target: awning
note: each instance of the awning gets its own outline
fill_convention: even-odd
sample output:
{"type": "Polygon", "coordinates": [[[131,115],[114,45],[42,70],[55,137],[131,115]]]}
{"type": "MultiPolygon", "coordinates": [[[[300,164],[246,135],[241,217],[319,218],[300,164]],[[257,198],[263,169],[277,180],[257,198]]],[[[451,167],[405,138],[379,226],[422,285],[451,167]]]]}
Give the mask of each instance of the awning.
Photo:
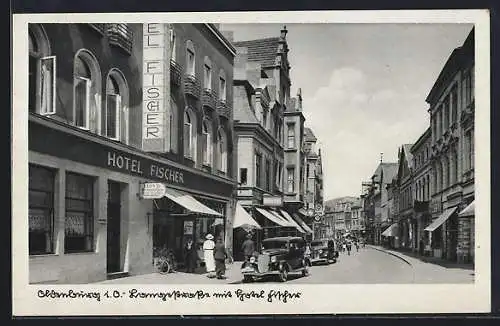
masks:
{"type": "Polygon", "coordinates": [[[391,224],[388,228],[383,231],[381,235],[387,237],[394,237],[397,235],[398,229],[398,224],[396,223],[391,224]]]}
{"type": "Polygon", "coordinates": [[[220,218],[216,218],[214,222],[210,225],[213,227],[213,226],[222,225],[224,224],[224,219],[220,218]]]}
{"type": "Polygon", "coordinates": [[[264,209],[258,208],[256,208],[258,212],[265,216],[266,218],[270,220],[274,223],[280,226],[286,227],[290,227],[291,226],[288,222],[283,219],[276,216],[270,212],[264,209]]]}
{"type": "Polygon", "coordinates": [[[294,217],[299,224],[306,232],[307,233],[313,234],[313,232],[311,228],[302,220],[298,214],[293,214],[294,217]]]}
{"type": "Polygon", "coordinates": [[[245,229],[246,228],[254,228],[261,229],[261,227],[246,210],[240,205],[239,201],[236,205],[233,227],[234,228],[236,228],[241,227],[245,229]]]}
{"type": "Polygon", "coordinates": [[[456,211],[457,207],[452,207],[454,208],[449,208],[444,211],[441,215],[428,226],[423,230],[428,231],[432,232],[440,226],[456,211]]]}
{"type": "MultiPolygon", "coordinates": [[[[302,233],[306,233],[306,231],[305,231],[301,228],[299,224],[297,224],[294,220],[286,211],[280,210],[281,213],[284,218],[294,227],[300,232],[302,233]]],[[[277,215],[279,214],[277,213],[276,213],[277,215]]]]}
{"type": "Polygon", "coordinates": [[[461,217],[467,217],[474,216],[475,214],[475,205],[473,200],[467,207],[458,214],[460,218],[461,217]]]}
{"type": "Polygon", "coordinates": [[[307,211],[303,208],[300,208],[298,211],[301,215],[305,216],[309,216],[308,215],[307,211]]]}
{"type": "Polygon", "coordinates": [[[208,207],[203,204],[197,200],[193,197],[185,193],[168,188],[166,188],[165,191],[164,196],[182,206],[189,211],[195,213],[211,215],[218,216],[224,216],[208,207]]]}

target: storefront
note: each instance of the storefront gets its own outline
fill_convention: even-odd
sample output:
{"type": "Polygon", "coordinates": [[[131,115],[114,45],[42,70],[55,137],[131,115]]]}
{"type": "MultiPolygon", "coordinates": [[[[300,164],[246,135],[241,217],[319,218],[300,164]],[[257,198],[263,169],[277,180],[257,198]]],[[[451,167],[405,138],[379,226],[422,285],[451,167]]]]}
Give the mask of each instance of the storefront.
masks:
{"type": "Polygon", "coordinates": [[[474,263],[475,229],[475,206],[473,198],[472,200],[458,215],[459,231],[458,240],[457,255],[457,259],[459,263],[474,263]]]}
{"type": "Polygon", "coordinates": [[[458,207],[453,207],[445,210],[430,224],[424,230],[430,233],[429,239],[432,252],[431,255],[435,257],[452,259],[451,255],[456,248],[456,240],[454,242],[454,234],[456,239],[456,226],[452,217],[455,213],[458,207]]]}
{"type": "Polygon", "coordinates": [[[159,156],[143,152],[139,150],[51,119],[30,115],[29,130],[29,283],[88,283],[115,277],[149,273],[153,271],[153,246],[158,242],[176,247],[182,244],[184,235],[192,235],[197,239],[209,232],[228,238],[224,227],[231,227],[225,218],[232,215],[231,197],[235,184],[230,180],[208,174],[167,160],[159,156]],[[167,188],[192,197],[201,205],[218,213],[213,215],[192,212],[166,198],[154,200],[140,198],[141,185],[148,182],[164,183],[167,188]],[[163,222],[171,228],[158,228],[163,222]]]}

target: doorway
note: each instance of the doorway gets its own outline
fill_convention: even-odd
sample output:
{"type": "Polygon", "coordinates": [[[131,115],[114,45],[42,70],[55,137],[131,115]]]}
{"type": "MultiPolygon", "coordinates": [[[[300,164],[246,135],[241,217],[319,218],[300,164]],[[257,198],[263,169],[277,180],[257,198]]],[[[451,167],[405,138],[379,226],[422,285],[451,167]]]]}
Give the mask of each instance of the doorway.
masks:
{"type": "Polygon", "coordinates": [[[121,263],[120,259],[121,255],[121,194],[122,188],[120,183],[112,181],[108,181],[107,217],[107,273],[116,273],[121,271],[121,263]]]}

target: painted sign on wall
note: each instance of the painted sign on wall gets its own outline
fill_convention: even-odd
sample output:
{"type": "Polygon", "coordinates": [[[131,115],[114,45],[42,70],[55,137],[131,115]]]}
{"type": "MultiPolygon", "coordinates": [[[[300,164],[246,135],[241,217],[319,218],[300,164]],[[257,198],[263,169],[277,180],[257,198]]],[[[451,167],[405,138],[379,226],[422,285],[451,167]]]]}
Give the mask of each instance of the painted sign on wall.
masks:
{"type": "Polygon", "coordinates": [[[168,149],[169,139],[168,129],[170,97],[170,76],[169,72],[170,66],[169,50],[170,44],[168,40],[169,31],[165,24],[155,23],[145,23],[143,26],[143,132],[143,150],[150,152],[166,152],[168,149]]]}

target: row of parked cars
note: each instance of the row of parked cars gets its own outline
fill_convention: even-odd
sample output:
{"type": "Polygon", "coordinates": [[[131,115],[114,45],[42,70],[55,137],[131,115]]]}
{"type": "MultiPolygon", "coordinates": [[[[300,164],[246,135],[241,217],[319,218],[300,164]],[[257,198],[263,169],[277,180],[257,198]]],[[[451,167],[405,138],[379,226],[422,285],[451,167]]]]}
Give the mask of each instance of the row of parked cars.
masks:
{"type": "Polygon", "coordinates": [[[336,262],[339,256],[339,252],[333,239],[328,239],[314,240],[308,243],[301,237],[276,237],[263,240],[261,252],[253,255],[242,264],[241,270],[244,282],[252,282],[260,278],[267,276],[276,276],[282,282],[286,282],[290,273],[300,273],[305,277],[308,273],[308,268],[314,264],[323,263],[329,264],[336,262]]]}

